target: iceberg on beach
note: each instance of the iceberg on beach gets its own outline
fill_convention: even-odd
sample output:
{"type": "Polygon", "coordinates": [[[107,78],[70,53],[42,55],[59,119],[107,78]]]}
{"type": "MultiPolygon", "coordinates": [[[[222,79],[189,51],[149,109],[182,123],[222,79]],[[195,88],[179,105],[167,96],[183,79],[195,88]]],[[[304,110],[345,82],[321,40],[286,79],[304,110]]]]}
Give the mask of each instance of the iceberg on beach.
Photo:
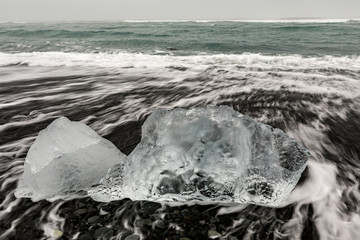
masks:
{"type": "Polygon", "coordinates": [[[61,117],[50,124],[46,129],[42,130],[29,150],[24,165],[24,172],[15,191],[15,197],[26,197],[30,198],[34,201],[45,199],[49,200],[65,196],[80,190],[87,190],[92,186],[98,183],[100,179],[104,176],[109,168],[115,164],[122,163],[125,155],[118,150],[111,142],[98,135],[94,130],[82,123],[71,121],[65,117],[61,117]]]}
{"type": "Polygon", "coordinates": [[[308,151],[294,139],[288,136],[281,130],[259,122],[228,107],[222,106],[189,109],[175,109],[170,111],[162,109],[157,110],[150,115],[142,127],[142,140],[133,151],[124,161],[113,166],[102,180],[100,185],[90,189],[88,193],[94,200],[105,202],[126,198],[134,200],[147,200],[171,202],[183,202],[195,200],[209,202],[226,202],[249,203],[273,206],[281,204],[288,196],[297,183],[310,155],[308,151]]]}

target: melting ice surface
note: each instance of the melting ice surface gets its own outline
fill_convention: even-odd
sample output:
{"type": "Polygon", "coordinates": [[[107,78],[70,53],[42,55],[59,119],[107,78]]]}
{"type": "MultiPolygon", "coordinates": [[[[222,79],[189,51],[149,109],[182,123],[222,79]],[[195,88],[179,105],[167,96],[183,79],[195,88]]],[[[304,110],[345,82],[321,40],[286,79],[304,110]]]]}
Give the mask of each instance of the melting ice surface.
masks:
{"type": "Polygon", "coordinates": [[[82,190],[88,190],[92,185],[97,184],[111,166],[122,162],[125,156],[109,141],[101,137],[89,127],[82,123],[71,121],[65,117],[61,117],[50,124],[45,130],[41,131],[28,152],[25,162],[23,175],[18,184],[15,194],[16,197],[28,197],[35,201],[42,199],[49,199],[64,196],[70,193],[82,190]]]}
{"type": "Polygon", "coordinates": [[[142,127],[142,137],[141,141],[134,150],[123,162],[112,167],[99,185],[89,190],[88,193],[94,200],[106,202],[124,198],[130,198],[134,200],[176,201],[180,202],[195,200],[211,202],[234,202],[276,206],[285,200],[297,183],[309,157],[309,152],[295,140],[286,135],[283,131],[258,122],[227,107],[217,107],[195,108],[190,110],[180,109],[169,111],[161,109],[150,115],[142,127]]]}

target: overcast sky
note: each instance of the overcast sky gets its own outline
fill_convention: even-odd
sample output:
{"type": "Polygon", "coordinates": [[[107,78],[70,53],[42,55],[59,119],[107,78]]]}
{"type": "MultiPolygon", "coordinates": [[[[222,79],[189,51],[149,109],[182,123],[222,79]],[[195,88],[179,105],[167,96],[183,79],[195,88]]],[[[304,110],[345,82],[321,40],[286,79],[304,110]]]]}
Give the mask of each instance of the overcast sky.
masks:
{"type": "Polygon", "coordinates": [[[274,19],[298,17],[315,18],[360,18],[360,0],[0,0],[0,21],[84,21],[88,20],[97,21],[136,20],[188,20],[201,19],[205,20],[238,19],[274,19]]]}

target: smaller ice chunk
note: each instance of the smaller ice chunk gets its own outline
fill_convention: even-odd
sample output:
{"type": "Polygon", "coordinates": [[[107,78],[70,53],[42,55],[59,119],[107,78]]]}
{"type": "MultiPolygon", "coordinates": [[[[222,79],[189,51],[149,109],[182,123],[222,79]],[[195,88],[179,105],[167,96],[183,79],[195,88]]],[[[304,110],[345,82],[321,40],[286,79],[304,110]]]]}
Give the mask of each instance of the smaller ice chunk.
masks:
{"type": "Polygon", "coordinates": [[[288,196],[297,183],[309,157],[309,152],[294,139],[288,136],[281,130],[259,122],[228,107],[209,107],[204,108],[184,109],[175,109],[171,111],[160,109],[151,114],[142,127],[142,137],[141,141],[129,156],[125,159],[123,164],[114,165],[102,180],[100,185],[89,190],[88,194],[95,200],[105,202],[125,198],[136,200],[174,201],[183,202],[194,200],[209,202],[227,202],[250,203],[274,206],[281,204],[288,196]]]}
{"type": "Polygon", "coordinates": [[[87,190],[93,185],[98,184],[99,180],[104,176],[109,168],[115,164],[121,164],[125,156],[109,141],[99,136],[96,132],[86,125],[80,122],[71,121],[65,117],[61,117],[51,123],[46,129],[42,130],[29,150],[24,165],[24,172],[15,191],[16,198],[25,197],[31,198],[34,201],[46,199],[60,198],[80,190],[87,190]]]}

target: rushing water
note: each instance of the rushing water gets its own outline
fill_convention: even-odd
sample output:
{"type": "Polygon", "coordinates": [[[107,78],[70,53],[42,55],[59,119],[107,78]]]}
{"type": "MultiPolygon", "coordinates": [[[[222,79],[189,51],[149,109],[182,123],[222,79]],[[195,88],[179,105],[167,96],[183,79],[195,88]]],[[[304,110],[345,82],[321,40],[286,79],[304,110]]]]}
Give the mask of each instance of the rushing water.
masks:
{"type": "Polygon", "coordinates": [[[183,236],[193,239],[204,239],[208,229],[214,228],[225,237],[235,236],[239,239],[331,239],[358,240],[360,236],[360,23],[356,21],[330,22],[270,22],[149,22],[89,23],[0,23],[0,239],[41,239],[54,238],[63,232],[63,239],[92,239],[101,227],[107,227],[110,233],[103,239],[123,239],[130,233],[139,234],[145,239],[178,239],[183,236]],[[113,142],[122,152],[129,154],[140,140],[141,126],[146,117],[157,108],[193,107],[206,105],[227,105],[260,121],[282,129],[288,134],[304,144],[311,152],[311,158],[301,180],[284,206],[276,209],[250,205],[232,206],[203,206],[197,205],[177,208],[144,202],[122,201],[104,205],[82,196],[76,199],[52,202],[42,201],[34,203],[27,199],[16,199],[13,194],[18,180],[22,173],[24,159],[28,150],[38,133],[57,117],[62,116],[86,123],[101,135],[113,142]],[[147,225],[139,224],[139,220],[149,221],[147,225]],[[164,221],[164,226],[157,226],[159,221],[164,221]],[[216,216],[221,223],[211,220],[216,216]],[[87,209],[80,215],[81,209],[87,209]]]}

